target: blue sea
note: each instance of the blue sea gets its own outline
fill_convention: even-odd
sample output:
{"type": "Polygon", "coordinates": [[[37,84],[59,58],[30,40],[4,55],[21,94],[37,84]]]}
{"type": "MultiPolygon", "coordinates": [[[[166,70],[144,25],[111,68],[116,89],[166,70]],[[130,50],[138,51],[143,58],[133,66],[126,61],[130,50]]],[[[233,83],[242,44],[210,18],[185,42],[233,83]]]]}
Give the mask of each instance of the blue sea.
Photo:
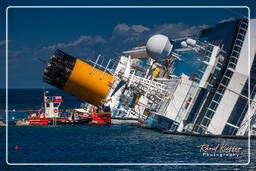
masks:
{"type": "MultiPolygon", "coordinates": [[[[256,170],[255,162],[256,156],[256,140],[251,140],[251,164],[243,166],[188,166],[184,165],[176,166],[151,166],[141,165],[143,163],[170,163],[181,163],[235,163],[240,164],[248,162],[248,139],[230,139],[214,138],[196,137],[176,135],[169,135],[158,131],[140,128],[124,123],[105,125],[47,126],[8,126],[8,163],[15,164],[27,163],[31,164],[42,163],[73,163],[77,164],[82,163],[118,163],[141,164],[138,166],[128,166],[125,164],[121,166],[24,166],[7,165],[5,161],[6,160],[5,151],[5,137],[1,136],[0,156],[2,168],[6,170],[73,170],[77,169],[84,170],[209,170],[232,170],[236,169],[249,170],[256,170]],[[200,151],[203,144],[213,148],[219,145],[229,147],[239,147],[241,150],[234,152],[218,151],[207,151],[207,153],[200,151]],[[14,149],[16,145],[20,148],[18,150],[14,149]]],[[[42,101],[42,90],[36,89],[11,89],[9,92],[9,110],[15,109],[15,112],[9,112],[9,117],[10,121],[13,116],[17,119],[24,118],[29,112],[19,112],[16,110],[27,109],[36,109],[40,108],[42,101]]],[[[82,101],[59,90],[54,89],[50,91],[50,95],[59,95],[63,96],[64,102],[61,108],[72,108],[79,107],[82,101]]],[[[1,105],[0,110],[5,109],[5,90],[1,90],[1,105]]],[[[0,134],[5,136],[5,126],[0,128],[0,134]]],[[[3,111],[0,115],[5,118],[3,111]]]]}

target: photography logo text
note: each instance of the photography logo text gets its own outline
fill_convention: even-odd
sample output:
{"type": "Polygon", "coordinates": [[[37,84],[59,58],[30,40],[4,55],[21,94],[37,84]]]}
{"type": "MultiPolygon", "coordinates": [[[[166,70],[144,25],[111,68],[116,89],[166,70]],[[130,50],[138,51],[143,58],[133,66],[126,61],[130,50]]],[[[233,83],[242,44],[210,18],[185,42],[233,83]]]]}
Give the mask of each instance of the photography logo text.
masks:
{"type": "Polygon", "coordinates": [[[203,156],[208,157],[239,157],[240,153],[240,152],[242,148],[238,146],[233,146],[226,144],[220,144],[214,145],[202,144],[198,146],[200,151],[201,152],[203,156]]]}

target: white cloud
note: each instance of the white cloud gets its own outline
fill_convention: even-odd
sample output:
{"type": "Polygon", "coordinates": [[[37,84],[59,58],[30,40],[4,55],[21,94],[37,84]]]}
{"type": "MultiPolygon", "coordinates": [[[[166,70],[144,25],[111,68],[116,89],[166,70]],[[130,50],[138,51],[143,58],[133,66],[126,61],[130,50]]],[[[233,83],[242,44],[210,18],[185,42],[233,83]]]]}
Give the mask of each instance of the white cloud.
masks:
{"type": "Polygon", "coordinates": [[[134,32],[141,33],[145,31],[149,31],[151,29],[142,25],[135,25],[129,26],[126,24],[118,24],[114,27],[113,32],[113,34],[117,34],[130,33],[134,32]]]}
{"type": "Polygon", "coordinates": [[[81,36],[76,40],[67,44],[66,46],[68,47],[73,46],[75,46],[83,42],[86,42],[92,39],[92,37],[90,36],[82,36],[84,35],[81,36]]]}
{"type": "Polygon", "coordinates": [[[106,43],[106,40],[102,37],[97,35],[97,36],[94,37],[93,40],[94,38],[93,42],[96,43],[106,43]]]}
{"type": "Polygon", "coordinates": [[[113,31],[116,32],[121,33],[126,32],[130,30],[130,27],[126,24],[118,24],[114,27],[113,31]]]}
{"type": "Polygon", "coordinates": [[[70,47],[74,47],[80,45],[81,43],[94,44],[98,44],[107,42],[102,38],[103,37],[96,35],[98,36],[92,37],[94,36],[85,36],[83,35],[81,36],[77,39],[68,43],[59,43],[52,45],[48,46],[47,49],[63,48],[70,47]]]}
{"type": "Polygon", "coordinates": [[[154,28],[154,32],[153,30],[152,34],[163,34],[169,37],[173,38],[183,36],[187,36],[191,35],[198,34],[200,30],[202,30],[204,28],[210,27],[206,25],[193,26],[189,26],[183,23],[177,23],[175,24],[170,24],[156,25],[154,28]]]}
{"type": "Polygon", "coordinates": [[[150,29],[149,28],[142,25],[133,25],[131,26],[132,30],[135,30],[133,31],[137,32],[141,33],[145,31],[149,31],[150,29]]]}
{"type": "Polygon", "coordinates": [[[46,47],[49,49],[53,49],[58,48],[66,47],[66,44],[62,43],[60,43],[46,47]]]}
{"type": "Polygon", "coordinates": [[[224,19],[218,22],[218,23],[222,23],[232,21],[236,19],[232,17],[229,18],[225,19],[224,19]]]}

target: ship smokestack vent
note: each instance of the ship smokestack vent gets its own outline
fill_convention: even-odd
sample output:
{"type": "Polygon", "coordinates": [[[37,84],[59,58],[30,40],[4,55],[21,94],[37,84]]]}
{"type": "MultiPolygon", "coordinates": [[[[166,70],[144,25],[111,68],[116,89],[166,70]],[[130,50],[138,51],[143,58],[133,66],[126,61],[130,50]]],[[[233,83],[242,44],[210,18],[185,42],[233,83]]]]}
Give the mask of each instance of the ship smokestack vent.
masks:
{"type": "Polygon", "coordinates": [[[58,88],[62,89],[67,81],[73,69],[75,64],[76,58],[61,51],[62,50],[57,49],[54,54],[54,56],[52,56],[48,62],[46,69],[44,70],[43,81],[58,88]]]}

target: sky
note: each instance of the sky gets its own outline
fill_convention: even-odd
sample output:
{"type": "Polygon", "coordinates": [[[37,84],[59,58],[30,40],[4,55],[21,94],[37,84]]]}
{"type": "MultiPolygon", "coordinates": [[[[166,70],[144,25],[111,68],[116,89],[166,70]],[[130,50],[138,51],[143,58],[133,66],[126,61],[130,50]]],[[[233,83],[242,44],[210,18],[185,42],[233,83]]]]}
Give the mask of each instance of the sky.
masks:
{"type": "MultiPolygon", "coordinates": [[[[105,58],[116,58],[120,55],[122,51],[133,47],[141,43],[145,43],[150,36],[161,33],[171,38],[177,38],[186,35],[192,35],[198,33],[201,29],[218,24],[216,23],[240,18],[247,15],[248,11],[246,8],[227,9],[209,8],[205,9],[199,8],[170,8],[166,9],[160,8],[152,8],[148,9],[136,8],[121,8],[117,9],[109,8],[80,8],[75,9],[68,8],[62,9],[50,8],[8,8],[8,81],[9,88],[36,88],[51,87],[42,82],[42,74],[45,67],[37,58],[48,60],[53,53],[55,49],[60,49],[72,55],[81,59],[95,59],[100,52],[105,58]]],[[[0,52],[1,56],[0,71],[0,88],[5,88],[5,32],[1,31],[0,36],[0,52]]],[[[1,18],[4,19],[6,14],[2,11],[9,5],[25,5],[20,2],[12,4],[5,3],[1,8],[1,18]]],[[[4,30],[3,23],[1,19],[1,29],[4,30]]],[[[45,5],[35,3],[31,5],[45,5]]]]}

